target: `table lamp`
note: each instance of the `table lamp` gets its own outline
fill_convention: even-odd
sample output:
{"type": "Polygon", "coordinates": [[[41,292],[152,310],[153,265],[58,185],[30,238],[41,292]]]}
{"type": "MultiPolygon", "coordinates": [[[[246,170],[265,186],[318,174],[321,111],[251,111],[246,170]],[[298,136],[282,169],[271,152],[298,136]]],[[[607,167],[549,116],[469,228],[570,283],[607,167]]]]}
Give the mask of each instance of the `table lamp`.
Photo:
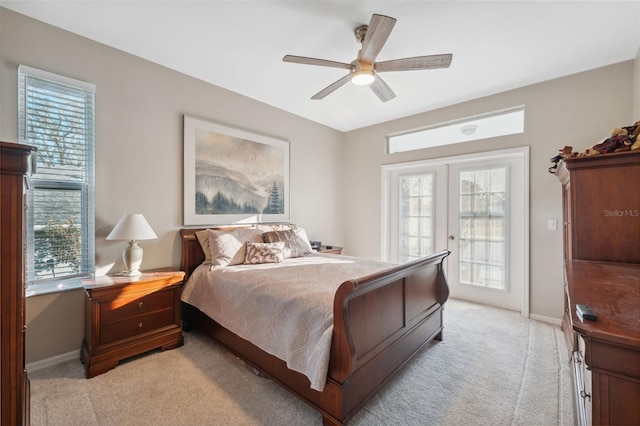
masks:
{"type": "Polygon", "coordinates": [[[130,276],[137,276],[141,274],[139,269],[143,258],[143,250],[138,244],[138,240],[145,240],[158,238],[157,236],[142,214],[125,214],[118,222],[106,239],[109,240],[130,240],[129,245],[122,251],[122,256],[126,270],[125,275],[130,276]]]}

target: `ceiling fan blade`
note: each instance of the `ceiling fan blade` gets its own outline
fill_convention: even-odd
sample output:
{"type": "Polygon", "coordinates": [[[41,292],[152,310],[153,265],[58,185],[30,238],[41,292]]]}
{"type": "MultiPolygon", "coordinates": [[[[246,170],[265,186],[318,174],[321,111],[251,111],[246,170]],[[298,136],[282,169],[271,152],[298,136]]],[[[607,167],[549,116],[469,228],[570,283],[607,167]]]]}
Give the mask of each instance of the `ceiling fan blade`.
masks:
{"type": "Polygon", "coordinates": [[[382,102],[386,102],[396,97],[396,95],[393,91],[380,77],[376,75],[374,82],[369,86],[372,90],[378,97],[382,102]]]}
{"type": "Polygon", "coordinates": [[[378,72],[417,70],[434,69],[441,68],[445,68],[449,67],[452,60],[452,54],[443,54],[439,55],[434,55],[413,57],[380,62],[376,63],[375,69],[378,72]]]}
{"type": "Polygon", "coordinates": [[[323,89],[312,97],[310,97],[314,100],[318,100],[322,99],[337,89],[345,84],[350,81],[350,74],[347,75],[338,80],[330,85],[323,89]]]}
{"type": "Polygon", "coordinates": [[[301,64],[313,65],[329,67],[339,68],[351,70],[352,66],[351,64],[344,63],[340,62],[321,59],[305,57],[290,55],[286,55],[282,58],[284,62],[298,63],[301,64]]]}
{"type": "Polygon", "coordinates": [[[359,60],[370,63],[374,63],[377,56],[381,50],[389,36],[396,22],[396,19],[387,16],[374,14],[368,26],[364,40],[362,42],[362,47],[359,56],[359,60]]]}

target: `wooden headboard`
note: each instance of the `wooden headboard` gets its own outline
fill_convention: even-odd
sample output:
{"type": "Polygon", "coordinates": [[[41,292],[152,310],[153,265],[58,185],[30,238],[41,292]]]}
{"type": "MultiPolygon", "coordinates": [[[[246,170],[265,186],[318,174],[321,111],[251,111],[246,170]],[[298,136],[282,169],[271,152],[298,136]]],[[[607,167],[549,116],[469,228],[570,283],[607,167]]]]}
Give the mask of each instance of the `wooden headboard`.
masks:
{"type": "Polygon", "coordinates": [[[195,234],[198,231],[205,229],[206,228],[185,228],[180,230],[182,243],[181,264],[181,268],[185,273],[184,281],[186,282],[193,270],[204,261],[205,256],[201,246],[195,234]]]}

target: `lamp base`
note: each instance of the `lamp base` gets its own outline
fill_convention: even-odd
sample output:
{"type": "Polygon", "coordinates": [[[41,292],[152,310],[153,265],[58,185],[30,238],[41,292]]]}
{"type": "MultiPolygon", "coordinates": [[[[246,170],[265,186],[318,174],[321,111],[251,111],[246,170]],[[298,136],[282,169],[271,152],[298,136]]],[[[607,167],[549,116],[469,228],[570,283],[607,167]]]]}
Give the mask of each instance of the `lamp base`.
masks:
{"type": "Polygon", "coordinates": [[[143,250],[138,244],[137,240],[130,240],[128,247],[125,248],[122,253],[123,261],[126,269],[125,276],[138,276],[142,274],[139,269],[143,258],[143,250]]]}

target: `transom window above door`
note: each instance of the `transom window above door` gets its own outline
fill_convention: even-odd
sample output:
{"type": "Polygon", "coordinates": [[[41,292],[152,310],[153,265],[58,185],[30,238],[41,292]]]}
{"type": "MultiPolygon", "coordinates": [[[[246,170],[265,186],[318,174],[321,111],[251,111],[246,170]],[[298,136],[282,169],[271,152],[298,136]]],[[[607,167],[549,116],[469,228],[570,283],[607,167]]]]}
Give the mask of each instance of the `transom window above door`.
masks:
{"type": "Polygon", "coordinates": [[[520,106],[477,116],[438,124],[423,128],[388,136],[387,152],[390,154],[464,142],[520,133],[524,133],[524,106],[520,106]]]}

